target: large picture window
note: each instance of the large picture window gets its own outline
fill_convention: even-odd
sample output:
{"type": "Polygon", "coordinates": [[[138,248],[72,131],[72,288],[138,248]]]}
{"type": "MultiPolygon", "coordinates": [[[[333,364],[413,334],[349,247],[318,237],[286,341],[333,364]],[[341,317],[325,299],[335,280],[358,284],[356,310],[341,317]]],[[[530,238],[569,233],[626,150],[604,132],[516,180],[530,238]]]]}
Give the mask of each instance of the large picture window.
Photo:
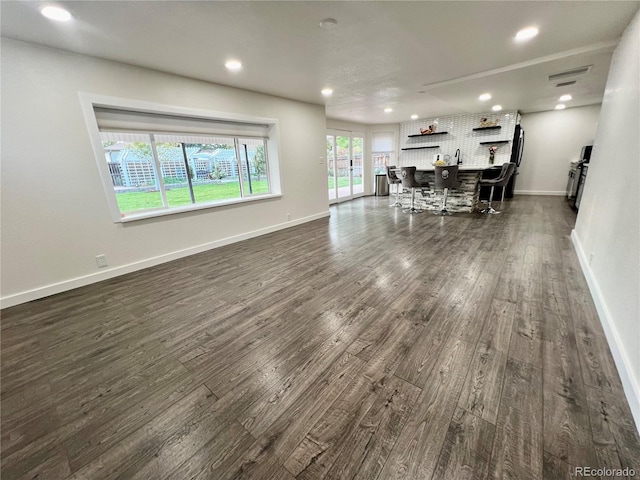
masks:
{"type": "Polygon", "coordinates": [[[107,167],[110,182],[121,220],[143,218],[160,214],[257,199],[274,194],[270,173],[268,125],[169,115],[93,106],[98,127],[103,157],[107,167]]]}

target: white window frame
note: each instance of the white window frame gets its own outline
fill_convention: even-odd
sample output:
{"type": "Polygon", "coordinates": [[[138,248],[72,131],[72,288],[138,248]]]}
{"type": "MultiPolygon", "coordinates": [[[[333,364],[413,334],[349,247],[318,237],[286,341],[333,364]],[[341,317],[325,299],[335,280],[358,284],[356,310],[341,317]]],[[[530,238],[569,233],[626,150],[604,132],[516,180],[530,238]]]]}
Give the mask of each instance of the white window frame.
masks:
{"type": "MultiPolygon", "coordinates": [[[[278,153],[279,137],[279,123],[277,119],[251,116],[240,114],[174,106],[123,98],[80,92],[80,103],[99,173],[104,189],[109,210],[114,223],[122,223],[192,211],[283,197],[278,153]],[[243,197],[212,202],[194,204],[128,213],[125,217],[121,214],[108,166],[104,159],[104,151],[94,107],[111,108],[164,115],[176,115],[216,121],[254,124],[258,123],[267,125],[268,130],[265,155],[270,189],[270,193],[249,195],[243,197]]],[[[243,182],[240,176],[241,189],[243,182]]],[[[230,136],[221,133],[220,136],[230,136]]]]}

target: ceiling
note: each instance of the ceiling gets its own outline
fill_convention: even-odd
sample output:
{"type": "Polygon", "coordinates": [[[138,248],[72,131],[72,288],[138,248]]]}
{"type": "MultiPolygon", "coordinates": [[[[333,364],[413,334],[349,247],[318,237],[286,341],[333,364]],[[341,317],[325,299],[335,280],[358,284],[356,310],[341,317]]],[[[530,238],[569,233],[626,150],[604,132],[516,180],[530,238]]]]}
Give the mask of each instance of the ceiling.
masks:
{"type": "Polygon", "coordinates": [[[452,114],[487,112],[493,104],[501,104],[504,110],[527,112],[552,110],[561,94],[570,93],[574,99],[566,103],[568,108],[601,102],[613,49],[640,5],[640,1],[471,1],[356,2],[326,1],[284,2],[261,1],[64,1],[53,3],[69,9],[74,19],[66,23],[51,22],[40,15],[39,8],[52,2],[1,0],[1,32],[3,36],[198,79],[312,103],[326,104],[326,117],[369,124],[405,122],[413,113],[423,118],[452,114]],[[593,67],[570,87],[556,87],[546,76],[586,65],[593,67]],[[539,36],[520,44],[513,39],[518,29],[533,25],[539,27],[539,36]],[[232,74],[223,64],[232,57],[243,62],[242,70],[232,74]],[[330,30],[320,29],[319,22],[328,16],[337,19],[338,26],[330,30]],[[490,92],[494,98],[484,103],[478,100],[479,93],[490,92]],[[319,91],[328,86],[335,92],[326,99],[319,91]]]}

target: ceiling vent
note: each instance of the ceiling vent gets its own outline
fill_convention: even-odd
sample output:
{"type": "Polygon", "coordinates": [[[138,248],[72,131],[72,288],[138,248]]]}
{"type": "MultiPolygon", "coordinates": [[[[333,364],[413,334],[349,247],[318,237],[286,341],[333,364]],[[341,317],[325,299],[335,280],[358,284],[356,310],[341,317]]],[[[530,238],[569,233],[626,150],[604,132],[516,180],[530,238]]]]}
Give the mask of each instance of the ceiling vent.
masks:
{"type": "Polygon", "coordinates": [[[563,82],[556,84],[555,87],[563,87],[573,85],[577,83],[577,80],[570,80],[572,81],[563,82]]]}
{"type": "Polygon", "coordinates": [[[547,79],[551,82],[568,78],[583,75],[587,73],[592,69],[592,65],[588,65],[590,66],[585,66],[576,68],[571,70],[555,74],[549,75],[547,79]]]}

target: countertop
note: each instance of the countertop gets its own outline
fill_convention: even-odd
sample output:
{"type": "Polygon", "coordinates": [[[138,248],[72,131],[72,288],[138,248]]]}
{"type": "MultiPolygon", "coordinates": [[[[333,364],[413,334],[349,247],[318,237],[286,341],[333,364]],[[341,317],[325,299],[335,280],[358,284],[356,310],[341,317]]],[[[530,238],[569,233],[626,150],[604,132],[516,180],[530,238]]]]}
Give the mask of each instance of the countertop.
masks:
{"type": "MultiPolygon", "coordinates": [[[[501,167],[501,165],[488,165],[490,164],[482,165],[463,165],[459,165],[458,172],[466,172],[464,171],[472,172],[483,171],[492,168],[497,167],[501,167]]],[[[425,168],[420,168],[416,171],[432,172],[436,170],[434,166],[430,166],[425,168]]],[[[453,166],[452,164],[448,166],[453,166]]]]}

